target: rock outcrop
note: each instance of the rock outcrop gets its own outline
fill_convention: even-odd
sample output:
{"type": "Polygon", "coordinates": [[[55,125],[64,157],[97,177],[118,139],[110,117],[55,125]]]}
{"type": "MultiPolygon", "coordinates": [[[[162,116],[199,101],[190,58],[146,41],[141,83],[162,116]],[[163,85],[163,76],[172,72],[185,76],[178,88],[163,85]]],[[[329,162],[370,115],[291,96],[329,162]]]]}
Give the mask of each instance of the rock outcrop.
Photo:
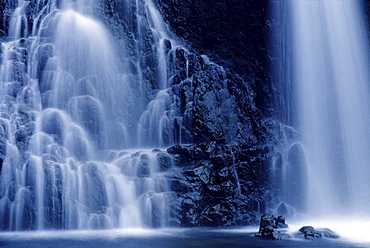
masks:
{"type": "Polygon", "coordinates": [[[285,217],[281,216],[276,217],[270,214],[264,214],[263,216],[262,214],[260,221],[259,232],[254,236],[259,237],[260,237],[264,239],[273,240],[285,240],[290,238],[290,235],[286,233],[278,231],[277,229],[282,228],[287,228],[288,226],[285,222],[285,217]]]}

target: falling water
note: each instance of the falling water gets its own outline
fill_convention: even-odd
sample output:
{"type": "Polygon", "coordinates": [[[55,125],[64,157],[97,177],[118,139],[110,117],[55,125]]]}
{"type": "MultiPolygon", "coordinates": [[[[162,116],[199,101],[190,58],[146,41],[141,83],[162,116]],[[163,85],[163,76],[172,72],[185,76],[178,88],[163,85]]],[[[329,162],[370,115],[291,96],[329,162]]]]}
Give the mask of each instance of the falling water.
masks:
{"type": "Polygon", "coordinates": [[[289,187],[283,187],[283,201],[313,216],[329,216],[368,215],[370,200],[370,103],[368,45],[367,32],[363,18],[360,1],[349,0],[303,1],[276,2],[280,12],[279,17],[285,20],[286,26],[281,28],[280,39],[283,39],[285,49],[279,51],[284,63],[287,68],[285,74],[292,68],[291,73],[286,77],[293,82],[289,87],[291,93],[285,93],[294,99],[293,118],[301,139],[288,146],[288,152],[280,158],[281,174],[289,187]]]}
{"type": "Polygon", "coordinates": [[[124,7],[123,18],[126,22],[126,36],[115,38],[102,20],[95,17],[96,7],[104,4],[99,1],[69,1],[29,1],[19,0],[17,6],[10,16],[8,36],[1,45],[0,90],[0,158],[1,166],[0,189],[0,229],[6,230],[43,229],[85,229],[139,227],[159,227],[168,225],[169,208],[166,202],[169,191],[165,177],[172,165],[172,158],[166,153],[154,148],[159,148],[174,144],[175,116],[174,101],[168,82],[170,68],[169,57],[176,47],[176,42],[171,38],[161,17],[151,0],[121,2],[124,7]],[[29,22],[25,13],[34,21],[29,22]],[[153,147],[148,151],[142,147],[153,147]]]}

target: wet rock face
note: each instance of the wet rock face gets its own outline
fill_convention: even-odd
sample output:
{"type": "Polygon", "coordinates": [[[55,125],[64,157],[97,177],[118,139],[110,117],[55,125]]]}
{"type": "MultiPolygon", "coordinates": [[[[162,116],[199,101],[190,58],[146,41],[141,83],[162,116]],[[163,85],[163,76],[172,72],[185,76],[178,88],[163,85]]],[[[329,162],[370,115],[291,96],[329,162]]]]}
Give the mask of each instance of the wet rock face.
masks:
{"type": "Polygon", "coordinates": [[[193,145],[174,145],[167,150],[174,158],[178,173],[169,179],[171,188],[174,192],[173,200],[170,201],[172,205],[174,223],[183,226],[221,226],[244,225],[256,223],[259,211],[263,211],[269,199],[268,179],[271,154],[274,148],[268,144],[271,139],[269,123],[255,103],[254,92],[249,83],[233,71],[209,61],[206,57],[198,55],[194,50],[177,49],[172,55],[175,66],[172,81],[172,91],[176,100],[177,115],[182,117],[182,143],[193,143],[193,145]]]}
{"type": "Polygon", "coordinates": [[[271,142],[267,118],[271,115],[270,105],[271,101],[270,76],[267,56],[268,28],[267,21],[268,1],[263,0],[249,1],[217,0],[211,1],[169,0],[156,0],[171,30],[190,45],[193,50],[176,52],[176,60],[180,62],[176,68],[177,73],[173,81],[173,91],[180,104],[179,108],[183,113],[185,128],[192,137],[191,143],[196,143],[190,146],[176,145],[167,150],[175,157],[175,163],[180,170],[171,180],[171,186],[177,196],[175,200],[181,226],[221,226],[242,225],[256,223],[260,211],[264,211],[269,200],[268,182],[267,178],[270,158],[273,148],[267,144],[271,142]],[[186,61],[189,67],[188,78],[184,77],[185,64],[180,61],[186,61]],[[206,54],[212,62],[210,64],[205,57],[198,54],[206,54]]]}
{"type": "Polygon", "coordinates": [[[178,115],[182,117],[182,143],[191,143],[195,145],[176,145],[169,148],[168,152],[174,156],[175,164],[179,171],[174,177],[170,178],[171,186],[176,196],[172,202],[177,216],[172,216],[180,226],[220,226],[243,225],[255,223],[260,212],[264,210],[269,199],[268,180],[270,159],[274,148],[268,144],[274,139],[271,135],[271,124],[255,103],[254,93],[249,84],[238,75],[227,69],[209,61],[193,51],[179,49],[173,54],[176,65],[172,82],[172,91],[176,100],[178,115]]]}
{"type": "Polygon", "coordinates": [[[12,10],[10,9],[15,9],[13,8],[17,7],[9,3],[9,0],[4,0],[0,2],[0,21],[1,19],[0,26],[0,41],[4,41],[6,37],[7,33],[7,24],[9,21],[11,17],[12,10]]]}
{"type": "Polygon", "coordinates": [[[175,65],[172,80],[172,91],[176,99],[176,103],[177,115],[182,117],[182,137],[193,137],[176,143],[198,143],[215,141],[219,143],[237,143],[253,145],[257,145],[264,144],[268,138],[266,123],[264,123],[265,117],[262,111],[256,106],[255,93],[248,82],[231,70],[216,64],[210,61],[205,57],[198,54],[193,50],[177,49],[172,55],[171,59],[175,65]]]}
{"type": "Polygon", "coordinates": [[[189,0],[156,0],[163,13],[165,19],[174,33],[185,40],[197,51],[208,56],[215,62],[234,71],[250,83],[256,95],[256,101],[258,108],[268,113],[270,108],[271,94],[269,64],[268,52],[270,29],[268,20],[269,16],[269,0],[217,0],[213,1],[189,0]]]}
{"type": "Polygon", "coordinates": [[[217,144],[216,142],[210,142],[191,145],[177,145],[169,148],[167,152],[174,156],[175,160],[175,164],[178,168],[178,173],[170,179],[171,188],[176,194],[172,203],[177,206],[179,223],[182,226],[226,226],[255,224],[260,210],[266,206],[268,191],[266,186],[270,147],[266,147],[256,148],[217,144]]]}

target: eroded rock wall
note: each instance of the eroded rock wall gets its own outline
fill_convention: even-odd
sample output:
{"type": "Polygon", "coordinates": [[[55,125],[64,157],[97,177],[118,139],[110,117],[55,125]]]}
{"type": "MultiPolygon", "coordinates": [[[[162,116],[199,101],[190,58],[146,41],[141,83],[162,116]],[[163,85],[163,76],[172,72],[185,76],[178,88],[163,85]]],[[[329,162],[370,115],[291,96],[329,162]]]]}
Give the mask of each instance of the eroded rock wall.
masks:
{"type": "Polygon", "coordinates": [[[158,0],[158,4],[171,30],[181,38],[191,49],[181,52],[191,69],[188,77],[182,77],[180,72],[175,78],[173,91],[185,108],[189,114],[187,127],[193,136],[192,145],[176,145],[167,150],[175,157],[175,162],[179,170],[171,180],[171,185],[176,195],[173,202],[178,212],[178,221],[181,226],[221,226],[244,225],[255,223],[260,212],[268,208],[273,196],[269,183],[270,163],[276,152],[274,147],[279,141],[279,136],[276,132],[276,122],[272,121],[273,111],[271,107],[272,93],[269,70],[268,45],[269,26],[268,21],[268,1],[231,1],[221,0],[211,1],[169,0],[158,0]]]}

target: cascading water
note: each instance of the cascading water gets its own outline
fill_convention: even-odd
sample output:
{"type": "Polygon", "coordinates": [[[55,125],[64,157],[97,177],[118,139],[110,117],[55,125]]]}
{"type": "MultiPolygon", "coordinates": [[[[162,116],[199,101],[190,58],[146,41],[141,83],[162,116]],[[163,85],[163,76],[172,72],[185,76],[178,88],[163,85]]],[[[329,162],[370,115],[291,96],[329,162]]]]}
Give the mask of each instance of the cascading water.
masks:
{"type": "Polygon", "coordinates": [[[279,53],[280,63],[284,68],[284,72],[280,70],[278,79],[283,83],[293,82],[290,86],[284,86],[287,95],[294,98],[287,105],[294,106],[293,115],[293,122],[301,137],[299,141],[289,146],[286,154],[279,158],[275,164],[278,171],[283,180],[281,187],[283,201],[304,213],[318,217],[363,215],[368,216],[368,207],[370,203],[370,102],[368,44],[367,34],[360,1],[349,0],[303,1],[274,1],[276,16],[286,26],[278,27],[278,38],[283,42],[279,53]],[[285,79],[281,80],[284,73],[285,79]]]}
{"type": "MultiPolygon", "coordinates": [[[[115,39],[101,21],[94,17],[95,7],[102,3],[98,1],[55,1],[20,1],[10,17],[8,35],[1,46],[0,91],[0,147],[1,168],[0,189],[0,229],[7,230],[42,229],[81,229],[137,227],[158,227],[167,225],[169,210],[165,199],[169,192],[165,175],[173,160],[166,152],[138,149],[142,147],[162,147],[174,144],[175,126],[174,122],[178,123],[168,83],[169,60],[176,44],[169,36],[164,23],[151,0],[123,2],[126,32],[134,35],[115,39]],[[160,92],[151,100],[151,93],[154,97],[156,90],[160,92]],[[149,70],[150,66],[158,69],[149,70]]],[[[8,1],[15,6],[16,1],[8,1]]]]}

